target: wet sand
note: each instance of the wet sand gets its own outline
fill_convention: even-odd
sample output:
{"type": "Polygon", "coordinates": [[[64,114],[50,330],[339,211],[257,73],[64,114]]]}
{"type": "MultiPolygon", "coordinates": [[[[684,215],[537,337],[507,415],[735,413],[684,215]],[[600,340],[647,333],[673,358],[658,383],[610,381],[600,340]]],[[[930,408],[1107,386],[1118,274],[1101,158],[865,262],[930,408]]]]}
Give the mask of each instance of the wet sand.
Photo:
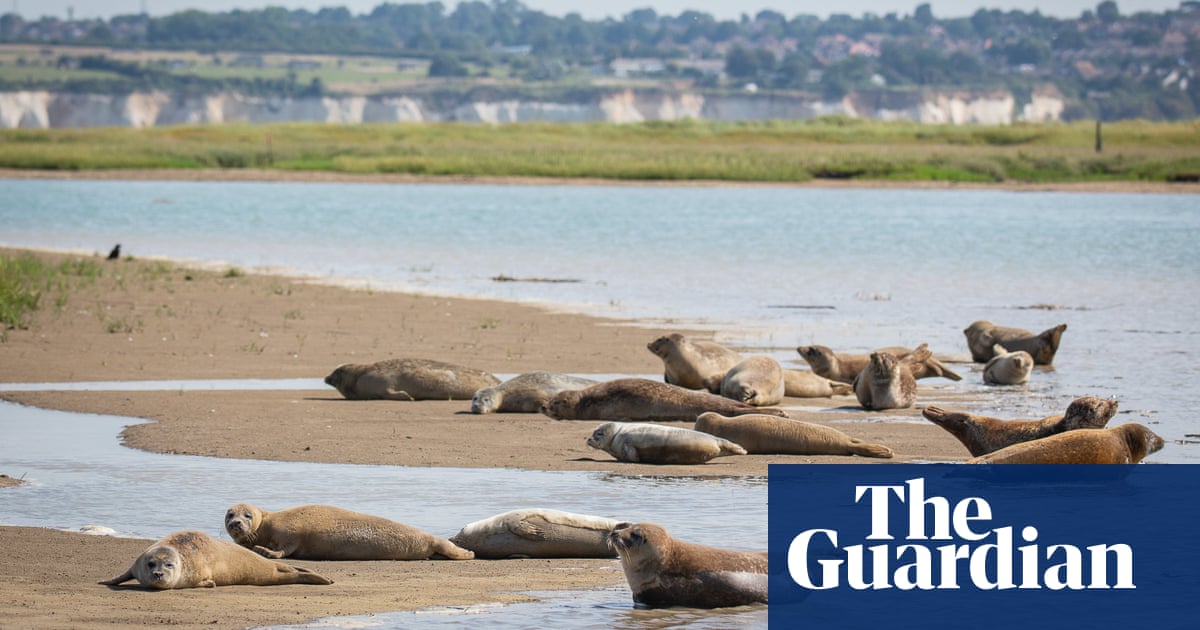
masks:
{"type": "MultiPolygon", "coordinates": [[[[287,277],[197,270],[150,260],[106,261],[94,255],[103,275],[72,290],[62,302],[48,292],[28,329],[10,329],[0,347],[0,382],[263,378],[321,378],[339,364],[405,356],[431,358],[508,374],[540,369],[576,373],[657,374],[663,365],[644,345],[670,329],[554,312],[522,304],[399,294],[319,285],[287,277]]],[[[720,458],[700,466],[650,466],[620,463],[582,443],[597,422],[553,420],[539,414],[469,415],[469,401],[405,402],[346,402],[332,388],[312,391],[164,392],[9,392],[0,398],[46,408],[124,415],[155,420],[128,428],[121,437],[128,446],[159,452],[260,459],[429,466],[502,467],[554,470],[601,470],[634,475],[765,475],[769,463],[870,461],[847,457],[752,456],[720,458]]],[[[0,564],[0,615],[21,627],[109,627],[168,623],[222,628],[297,622],[324,616],[412,609],[435,605],[514,600],[513,591],[581,588],[625,583],[616,561],[545,560],[448,562],[303,563],[336,580],[334,586],[238,587],[167,592],[115,591],[95,583],[122,572],[149,541],[97,537],[33,528],[0,527],[6,561],[0,564]]],[[[785,401],[792,417],[835,424],[850,435],[887,444],[898,453],[894,461],[966,459],[966,450],[947,433],[927,423],[880,423],[868,412],[810,410],[855,405],[852,396],[785,401]]],[[[691,337],[712,338],[712,331],[686,331],[691,337]]],[[[62,254],[36,253],[50,261],[64,260],[62,254]]],[[[18,480],[23,471],[0,470],[18,480]]],[[[890,415],[918,416],[915,409],[890,415]]]]}

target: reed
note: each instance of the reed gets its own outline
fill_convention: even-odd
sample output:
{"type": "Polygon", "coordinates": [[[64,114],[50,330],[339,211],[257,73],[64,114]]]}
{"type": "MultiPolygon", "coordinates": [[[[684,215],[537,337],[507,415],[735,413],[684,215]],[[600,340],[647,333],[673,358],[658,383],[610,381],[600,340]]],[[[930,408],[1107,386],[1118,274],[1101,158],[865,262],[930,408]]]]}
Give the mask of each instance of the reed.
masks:
{"type": "Polygon", "coordinates": [[[94,283],[102,274],[101,266],[97,262],[87,259],[71,259],[55,265],[27,254],[18,256],[0,255],[0,326],[0,341],[5,338],[7,330],[28,327],[31,313],[42,306],[44,297],[53,296],[57,307],[62,307],[70,290],[75,287],[94,283]]]}

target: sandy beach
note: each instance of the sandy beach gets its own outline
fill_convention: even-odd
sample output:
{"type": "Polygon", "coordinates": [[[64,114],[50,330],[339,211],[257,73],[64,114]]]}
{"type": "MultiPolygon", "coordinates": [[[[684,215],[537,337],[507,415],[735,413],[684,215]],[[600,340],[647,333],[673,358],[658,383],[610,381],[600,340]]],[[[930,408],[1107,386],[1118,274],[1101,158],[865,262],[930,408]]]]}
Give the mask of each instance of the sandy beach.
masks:
{"type": "MultiPolygon", "coordinates": [[[[646,343],[671,329],[553,312],[523,304],[410,295],[322,285],[288,277],[190,269],[161,261],[126,259],[111,262],[91,257],[104,271],[98,279],[69,291],[64,302],[47,295],[27,329],[10,329],[0,347],[0,382],[28,382],[266,378],[321,378],[339,364],[406,356],[432,358],[508,375],[538,369],[577,373],[661,374],[662,362],[646,350],[646,343]]],[[[556,421],[539,414],[470,415],[468,401],[408,402],[346,402],[332,387],[309,391],[9,392],[2,399],[45,408],[112,414],[153,420],[127,429],[121,436],[125,445],[157,452],[274,460],[555,470],[600,470],[629,475],[765,475],[769,463],[867,461],[848,457],[751,456],[720,458],[699,466],[652,466],[621,463],[583,444],[596,422],[556,421]]],[[[0,564],[0,614],[22,627],[109,627],[168,623],[181,626],[234,627],[298,622],[320,617],[519,599],[512,591],[583,588],[625,583],[616,561],[555,560],[303,563],[333,578],[334,586],[238,587],[155,593],[111,590],[95,583],[122,572],[149,541],[90,536],[33,528],[0,527],[6,562],[0,564]]],[[[948,434],[929,424],[871,422],[868,413],[812,411],[855,404],[852,396],[829,399],[787,399],[783,405],[794,418],[826,423],[837,416],[838,428],[854,436],[887,444],[898,453],[894,461],[965,460],[967,452],[948,434]]],[[[42,252],[34,255],[58,262],[66,255],[42,252]]],[[[712,338],[712,331],[686,331],[691,337],[712,338]]],[[[0,470],[18,481],[23,470],[0,470]]]]}

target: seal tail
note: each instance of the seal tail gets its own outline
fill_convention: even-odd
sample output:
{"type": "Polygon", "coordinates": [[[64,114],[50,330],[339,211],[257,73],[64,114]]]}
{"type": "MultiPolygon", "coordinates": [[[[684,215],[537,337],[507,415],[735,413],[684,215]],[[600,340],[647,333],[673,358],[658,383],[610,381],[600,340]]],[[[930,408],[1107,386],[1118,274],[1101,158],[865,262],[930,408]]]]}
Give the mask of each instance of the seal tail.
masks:
{"type": "Polygon", "coordinates": [[[945,364],[934,358],[929,358],[929,364],[936,369],[935,370],[938,375],[953,381],[961,381],[962,377],[958,374],[950,369],[945,364]]]}
{"type": "Polygon", "coordinates": [[[881,458],[889,459],[894,457],[894,452],[888,447],[881,444],[870,443],[855,439],[851,442],[851,452],[855,455],[864,457],[881,458]]]}
{"type": "Polygon", "coordinates": [[[277,570],[281,573],[291,573],[294,580],[292,583],[301,584],[330,585],[333,581],[309,569],[300,567],[295,567],[290,565],[280,564],[277,570]]]}

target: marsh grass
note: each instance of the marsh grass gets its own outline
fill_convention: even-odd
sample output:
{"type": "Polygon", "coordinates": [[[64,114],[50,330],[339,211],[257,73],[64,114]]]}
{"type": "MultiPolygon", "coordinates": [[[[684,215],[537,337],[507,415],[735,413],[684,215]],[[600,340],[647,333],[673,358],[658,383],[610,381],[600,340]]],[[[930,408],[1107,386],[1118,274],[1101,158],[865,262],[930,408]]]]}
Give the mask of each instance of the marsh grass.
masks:
{"type": "Polygon", "coordinates": [[[1008,181],[1053,182],[1107,180],[1186,181],[1200,177],[1200,124],[1125,121],[1104,125],[1104,153],[1094,152],[1094,123],[1019,124],[1007,126],[964,126],[868,121],[840,116],[800,121],[724,122],[691,120],[620,125],[597,123],[563,124],[535,123],[494,126],[454,123],[333,125],[312,123],[49,130],[0,130],[0,168],[63,170],[155,168],[259,168],[298,171],[463,176],[522,176],[640,180],[700,180],[795,182],[818,178],[1003,182],[1008,181]]]}
{"type": "Polygon", "coordinates": [[[45,262],[29,255],[12,256],[4,255],[0,257],[0,323],[3,327],[0,338],[4,338],[7,331],[16,328],[28,328],[31,314],[43,305],[43,297],[53,296],[55,307],[60,310],[65,306],[70,291],[77,287],[93,285],[104,273],[97,261],[85,259],[71,259],[56,265],[45,262]]]}

